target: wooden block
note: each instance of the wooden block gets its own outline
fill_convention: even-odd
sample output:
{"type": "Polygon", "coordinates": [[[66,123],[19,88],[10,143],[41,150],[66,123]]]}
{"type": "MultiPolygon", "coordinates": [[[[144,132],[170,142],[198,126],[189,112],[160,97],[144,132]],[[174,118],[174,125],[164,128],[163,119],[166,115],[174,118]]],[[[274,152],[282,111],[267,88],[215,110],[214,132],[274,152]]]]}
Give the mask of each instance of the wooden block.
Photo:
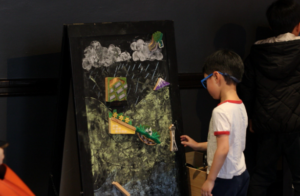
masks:
{"type": "Polygon", "coordinates": [[[123,85],[127,84],[127,80],[126,77],[106,77],[105,80],[105,100],[107,103],[120,102],[126,102],[127,92],[127,88],[123,88],[123,85]],[[117,84],[119,84],[117,88],[114,86],[117,84]],[[115,91],[119,90],[118,93],[115,91]]]}
{"type": "Polygon", "coordinates": [[[109,133],[112,134],[135,134],[136,130],[136,128],[131,125],[128,124],[124,122],[113,117],[111,118],[109,118],[109,133]],[[117,125],[120,130],[118,131],[117,131],[114,129],[117,125]]]}
{"type": "MultiPolygon", "coordinates": [[[[189,192],[189,196],[201,196],[201,189],[203,184],[206,180],[207,179],[207,175],[206,171],[204,171],[190,167],[186,167],[188,176],[189,192]]],[[[190,152],[186,153],[186,163],[188,163],[194,166],[195,167],[202,167],[203,165],[203,153],[194,151],[192,152],[190,152]]]]}
{"type": "Polygon", "coordinates": [[[201,196],[201,190],[202,186],[206,180],[207,178],[207,173],[203,171],[195,169],[196,168],[187,167],[188,180],[189,188],[189,196],[201,196]]]}
{"type": "Polygon", "coordinates": [[[111,127],[112,129],[111,125],[112,123],[111,122],[111,118],[109,118],[109,134],[111,134],[111,127]]]}
{"type": "MultiPolygon", "coordinates": [[[[173,140],[171,128],[172,128],[173,124],[172,123],[169,127],[170,132],[169,130],[170,136],[170,151],[174,152],[173,151],[173,140]]],[[[156,85],[157,85],[157,84],[156,83],[156,85]]],[[[156,89],[156,86],[155,87],[156,89]]]]}
{"type": "Polygon", "coordinates": [[[111,120],[126,127],[134,131],[137,129],[131,125],[128,124],[124,122],[113,117],[112,116],[111,120]]]}
{"type": "Polygon", "coordinates": [[[162,78],[158,78],[158,79],[154,88],[152,89],[155,90],[159,83],[161,79],[162,78]]]}
{"type": "Polygon", "coordinates": [[[126,196],[130,196],[130,193],[126,190],[117,182],[112,182],[113,185],[117,188],[126,196]]]}
{"type": "Polygon", "coordinates": [[[107,103],[108,99],[108,93],[109,95],[108,88],[108,84],[107,86],[108,82],[108,78],[106,76],[105,81],[105,99],[107,103]]]}
{"type": "Polygon", "coordinates": [[[170,151],[174,152],[173,151],[173,142],[172,131],[168,131],[170,132],[170,151]]]}
{"type": "Polygon", "coordinates": [[[186,163],[187,163],[195,167],[202,167],[203,165],[203,153],[195,151],[191,151],[193,152],[188,152],[185,154],[186,158],[186,163]]]}
{"type": "MultiPolygon", "coordinates": [[[[169,130],[170,134],[170,151],[175,152],[173,151],[177,151],[177,149],[174,149],[174,147],[173,143],[175,142],[172,140],[176,138],[173,138],[173,134],[172,127],[174,126],[175,128],[174,124],[171,124],[169,127],[170,132],[169,130]]],[[[175,135],[175,130],[174,133],[175,135]]]]}

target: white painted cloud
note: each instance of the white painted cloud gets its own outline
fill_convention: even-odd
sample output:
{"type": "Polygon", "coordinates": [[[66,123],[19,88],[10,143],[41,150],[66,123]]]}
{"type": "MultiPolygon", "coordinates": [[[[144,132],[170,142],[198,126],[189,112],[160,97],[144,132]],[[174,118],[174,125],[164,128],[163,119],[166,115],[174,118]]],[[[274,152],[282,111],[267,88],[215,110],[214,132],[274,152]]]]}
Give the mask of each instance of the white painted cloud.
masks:
{"type": "Polygon", "coordinates": [[[145,42],[141,39],[140,39],[135,42],[131,43],[130,48],[134,51],[132,55],[133,62],[134,61],[140,61],[151,60],[149,61],[158,60],[162,60],[163,58],[163,54],[162,54],[160,49],[155,49],[157,50],[151,51],[149,50],[148,45],[150,43],[145,42]]]}
{"type": "Polygon", "coordinates": [[[96,41],[92,41],[90,45],[84,49],[84,56],[85,56],[82,61],[82,65],[83,69],[89,70],[93,67],[99,67],[103,66],[107,67],[111,65],[116,62],[118,62],[127,61],[131,59],[131,55],[127,52],[121,52],[121,49],[112,44],[107,48],[102,46],[101,46],[100,42],[96,41]]]}

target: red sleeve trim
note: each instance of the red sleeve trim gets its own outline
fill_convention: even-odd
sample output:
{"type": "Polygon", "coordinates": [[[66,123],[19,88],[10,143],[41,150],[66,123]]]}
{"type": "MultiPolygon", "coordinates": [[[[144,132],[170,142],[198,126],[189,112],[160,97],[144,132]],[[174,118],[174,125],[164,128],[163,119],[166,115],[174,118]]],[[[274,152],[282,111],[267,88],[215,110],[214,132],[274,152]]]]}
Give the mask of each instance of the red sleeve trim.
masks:
{"type": "Polygon", "coordinates": [[[214,132],[215,137],[216,136],[219,135],[230,135],[230,131],[218,131],[214,132]]]}

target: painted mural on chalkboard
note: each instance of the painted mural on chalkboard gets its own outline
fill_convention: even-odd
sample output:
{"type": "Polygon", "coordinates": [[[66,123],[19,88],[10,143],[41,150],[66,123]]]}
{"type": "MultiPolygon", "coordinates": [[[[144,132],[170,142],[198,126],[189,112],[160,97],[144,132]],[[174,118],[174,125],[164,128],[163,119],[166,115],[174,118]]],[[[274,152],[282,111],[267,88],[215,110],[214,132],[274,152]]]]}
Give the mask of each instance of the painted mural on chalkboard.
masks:
{"type": "Polygon", "coordinates": [[[87,70],[89,70],[93,67],[98,68],[96,67],[103,67],[101,66],[108,67],[116,62],[120,62],[129,61],[132,57],[133,61],[143,61],[150,60],[148,61],[159,60],[163,60],[163,55],[160,49],[164,47],[162,38],[163,34],[158,31],[152,35],[151,40],[145,41],[141,39],[134,40],[130,45],[131,50],[133,51],[132,56],[128,51],[122,52],[120,47],[118,47],[110,43],[108,47],[102,46],[100,42],[96,40],[92,41],[84,50],[84,57],[82,61],[82,67],[87,70]]]}
{"type": "Polygon", "coordinates": [[[127,52],[121,52],[121,49],[112,44],[109,45],[108,48],[101,45],[102,44],[98,41],[92,41],[89,46],[85,48],[84,53],[84,57],[82,63],[82,67],[87,70],[89,70],[93,67],[97,68],[102,66],[107,67],[111,65],[116,62],[120,62],[125,61],[131,59],[131,55],[127,52]]]}
{"type": "MultiPolygon", "coordinates": [[[[135,35],[111,36],[86,38],[82,40],[82,67],[84,79],[86,114],[88,125],[88,137],[85,142],[86,151],[90,149],[95,196],[106,195],[122,195],[120,191],[111,185],[113,181],[117,182],[125,188],[132,196],[165,195],[180,195],[176,181],[178,174],[175,161],[175,153],[170,151],[170,138],[169,127],[172,122],[172,114],[170,98],[169,84],[155,89],[158,80],[169,81],[167,61],[163,58],[166,54],[166,47],[163,42],[163,35],[160,31],[146,35],[135,35]],[[118,119],[114,120],[114,112],[130,119],[134,128],[124,133],[114,129],[118,119]],[[113,95],[118,95],[123,93],[127,95],[120,100],[127,102],[116,110],[107,103],[117,101],[113,95]],[[109,82],[115,78],[115,83],[108,87],[109,82]]],[[[129,127],[123,121],[122,126],[129,127]]]]}
{"type": "Polygon", "coordinates": [[[174,153],[170,152],[170,136],[168,127],[172,123],[171,110],[169,96],[169,89],[166,88],[158,92],[153,91],[145,97],[145,99],[138,104],[133,109],[127,110],[124,114],[127,116],[131,116],[136,124],[141,124],[145,123],[150,125],[155,128],[160,128],[156,131],[160,134],[160,144],[152,146],[141,142],[139,137],[132,135],[110,135],[108,131],[108,121],[107,123],[109,109],[103,103],[96,99],[92,98],[86,98],[90,147],[92,158],[92,169],[94,180],[94,192],[96,196],[105,195],[121,195],[118,190],[111,186],[112,181],[118,181],[132,196],[165,195],[180,195],[177,188],[175,176],[176,172],[174,153]],[[152,112],[150,116],[144,114],[150,111],[152,112]]]}

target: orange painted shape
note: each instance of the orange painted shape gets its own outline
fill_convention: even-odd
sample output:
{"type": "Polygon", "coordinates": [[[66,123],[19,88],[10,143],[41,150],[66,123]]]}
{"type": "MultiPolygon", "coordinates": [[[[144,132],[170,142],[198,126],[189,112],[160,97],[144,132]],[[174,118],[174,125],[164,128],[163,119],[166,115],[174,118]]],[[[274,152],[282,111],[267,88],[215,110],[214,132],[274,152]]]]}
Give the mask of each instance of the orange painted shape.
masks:
{"type": "Polygon", "coordinates": [[[3,164],[6,168],[6,172],[3,180],[0,179],[0,196],[35,196],[32,192],[20,178],[10,169],[7,165],[3,164]]]}

